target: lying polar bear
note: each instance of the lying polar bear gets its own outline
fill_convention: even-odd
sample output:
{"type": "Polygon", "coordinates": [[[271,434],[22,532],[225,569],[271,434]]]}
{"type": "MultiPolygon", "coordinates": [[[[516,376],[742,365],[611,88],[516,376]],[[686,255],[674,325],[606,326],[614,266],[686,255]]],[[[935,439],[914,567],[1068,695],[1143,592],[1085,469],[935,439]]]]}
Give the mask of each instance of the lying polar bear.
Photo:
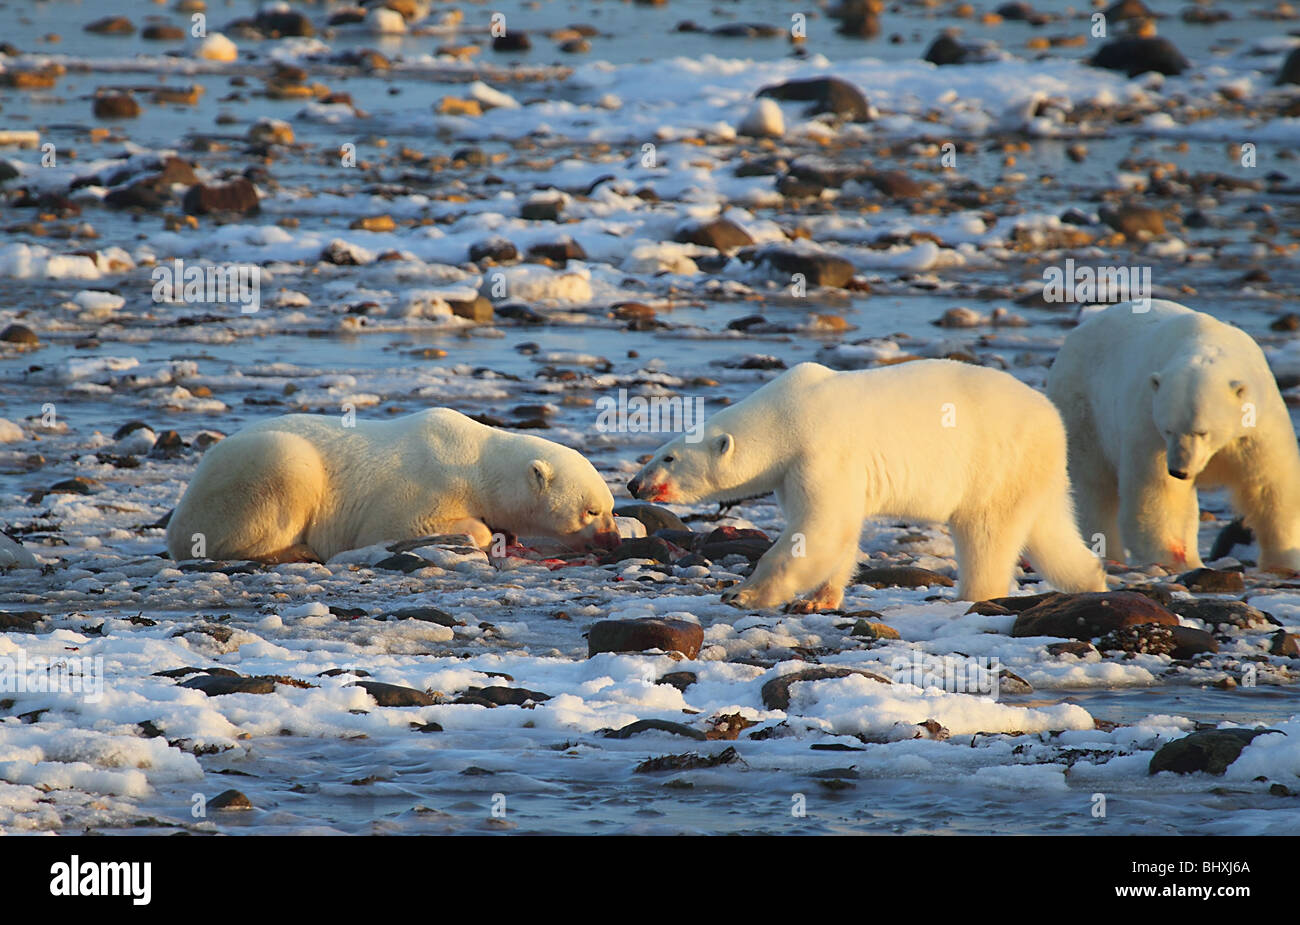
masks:
{"type": "Polygon", "coordinates": [[[269,563],[314,558],[324,561],[347,549],[434,534],[469,534],[482,549],[491,546],[494,531],[554,537],[576,548],[617,546],[612,493],[592,465],[576,451],[534,436],[515,434],[485,426],[453,410],[440,407],[385,421],[356,421],[346,427],[341,417],[293,414],[254,424],[208,449],[167,525],[167,547],[172,558],[254,559],[269,563]]]}
{"type": "Polygon", "coordinates": [[[1084,545],[1076,529],[1066,473],[1066,435],[1058,413],[1046,398],[1006,373],[952,361],[926,360],[860,372],[836,372],[815,363],[802,363],[706,421],[702,439],[686,434],[661,447],[628,486],[635,498],[672,503],[737,500],[774,490],[788,525],[746,580],[724,592],[722,600],[743,607],[776,607],[809,590],[813,595],[794,606],[801,611],[838,608],[856,566],[863,519],[877,515],[948,523],[959,563],[959,597],[976,601],[1008,593],[1021,549],[1053,585],[1068,592],[1106,590],[1100,560],[1084,545]]]}
{"type": "Polygon", "coordinates": [[[1232,504],[1259,539],[1261,568],[1300,569],[1300,454],[1290,416],[1262,351],[1246,332],[1174,302],[1155,300],[1111,306],[1087,319],[1068,335],[1049,373],[1047,391],[1065,419],[1069,436],[1069,472],[1077,493],[1080,524],[1085,536],[1104,535],[1108,557],[1123,560],[1125,547],[1139,563],[1157,563],[1179,569],[1200,567],[1198,487],[1227,486],[1232,504]]]}

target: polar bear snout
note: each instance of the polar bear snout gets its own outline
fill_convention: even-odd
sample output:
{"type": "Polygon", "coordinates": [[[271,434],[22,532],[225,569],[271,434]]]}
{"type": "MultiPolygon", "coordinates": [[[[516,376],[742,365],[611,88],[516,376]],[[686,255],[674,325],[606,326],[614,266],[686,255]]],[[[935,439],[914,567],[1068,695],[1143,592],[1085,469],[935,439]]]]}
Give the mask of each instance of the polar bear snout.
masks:
{"type": "Polygon", "coordinates": [[[1176,469],[1171,466],[1168,470],[1169,475],[1174,478],[1180,480],[1186,480],[1191,476],[1186,470],[1176,469]]]}
{"type": "Polygon", "coordinates": [[[630,495],[635,498],[638,498],[642,485],[641,481],[639,477],[634,477],[628,482],[627,487],[630,495]]]}

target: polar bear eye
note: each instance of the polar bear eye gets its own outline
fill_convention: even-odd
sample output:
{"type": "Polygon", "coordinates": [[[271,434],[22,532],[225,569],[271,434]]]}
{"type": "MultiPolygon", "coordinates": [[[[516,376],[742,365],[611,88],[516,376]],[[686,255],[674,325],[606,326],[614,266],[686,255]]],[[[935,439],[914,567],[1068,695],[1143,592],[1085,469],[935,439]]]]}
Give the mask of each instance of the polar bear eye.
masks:
{"type": "Polygon", "coordinates": [[[662,461],[665,465],[672,463],[674,460],[674,456],[665,456],[662,461]]]}
{"type": "Polygon", "coordinates": [[[1194,433],[1194,437],[1200,438],[1204,438],[1208,436],[1208,432],[1204,431],[1198,431],[1194,433]]]}
{"type": "Polygon", "coordinates": [[[595,510],[586,510],[586,515],[590,517],[595,518],[599,516],[599,511],[595,510]]]}

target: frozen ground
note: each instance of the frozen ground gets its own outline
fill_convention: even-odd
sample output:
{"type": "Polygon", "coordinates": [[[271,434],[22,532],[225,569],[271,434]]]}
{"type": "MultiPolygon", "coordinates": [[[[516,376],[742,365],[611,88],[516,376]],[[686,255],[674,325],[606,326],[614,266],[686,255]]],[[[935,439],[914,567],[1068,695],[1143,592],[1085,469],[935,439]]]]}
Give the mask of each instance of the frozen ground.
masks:
{"type": "MultiPolygon", "coordinates": [[[[0,692],[0,832],[472,832],[1293,833],[1300,808],[1299,660],[1268,651],[1277,629],[1300,633],[1300,586],[1249,571],[1244,597],[1279,624],[1216,628],[1219,652],[1176,661],[1165,655],[1049,654],[1054,638],[1009,636],[1014,616],[969,614],[948,587],[850,589],[842,614],[745,613],[719,604],[718,590],[750,567],[739,556],[685,568],[643,560],[563,566],[426,549],[432,564],[408,574],[375,567],[389,552],[375,548],[323,565],[180,567],[162,556],[162,528],[208,439],[266,415],[296,411],[384,416],[439,404],[517,424],[586,452],[622,500],[627,479],[664,434],[598,432],[593,401],[618,391],[703,397],[710,411],[767,381],[773,365],[813,358],[845,369],[908,356],[961,356],[1009,370],[1037,388],[1076,308],[1036,302],[1044,265],[1149,266],[1156,291],[1245,326],[1263,343],[1290,398],[1300,377],[1294,334],[1279,324],[1296,296],[1295,91],[1272,87],[1293,27],[1246,8],[1213,28],[1182,24],[1179,4],[1152,4],[1194,67],[1181,77],[1129,79],[1079,63],[1087,47],[1029,50],[1034,27],[907,5],[883,15],[883,36],[866,43],[832,35],[828,19],[812,19],[807,58],[791,58],[784,38],[732,40],[671,31],[677,21],[723,22],[707,3],[503,6],[535,39],[527,57],[483,52],[469,63],[435,53],[438,45],[483,41],[487,11],[466,5],[461,29],[381,40],[357,30],[275,41],[237,35],[239,61],[197,63],[187,44],[83,33],[100,5],[53,3],[0,11],[8,70],[64,65],[56,86],[0,96],[7,128],[37,130],[59,156],[43,168],[40,148],[0,150],[18,174],[0,187],[0,324],[30,327],[39,344],[0,342],[0,521],[43,566],[0,572],[0,611],[44,615],[0,634],[0,659],[89,658],[104,671],[101,693],[0,692]],[[739,224],[758,246],[806,239],[854,264],[856,284],[800,294],[743,259],[672,239],[682,224],[720,214],[739,224]],[[154,208],[112,209],[107,202],[172,152],[193,161],[198,180],[220,183],[248,169],[261,194],[261,214],[184,222],[177,191],[154,208]],[[760,142],[734,133],[763,85],[829,72],[862,87],[877,113],[867,124],[813,118],[786,102],[784,138],[760,142]],[[262,308],[153,300],[152,269],[175,258],[261,266],[262,308]],[[706,641],[698,656],[588,654],[585,632],[595,621],[651,616],[699,621],[706,641]],[[1146,774],[1156,747],[1189,731],[1221,725],[1270,726],[1221,777],[1146,774]],[[1027,683],[994,698],[914,685],[901,671],[923,655],[956,666],[993,659],[1027,683]],[[905,171],[922,189],[894,197],[858,179],[808,195],[777,192],[777,175],[799,161],[905,171]],[[938,68],[918,60],[935,33],[954,22],[1002,47],[1002,61],[938,68]],[[467,253],[494,234],[526,250],[572,238],[585,257],[494,266],[467,253]],[[262,96],[274,60],[299,67],[355,105],[262,96]],[[1134,202],[1159,208],[1168,229],[1148,240],[1127,240],[1097,220],[1102,206],[1134,202]],[[785,709],[764,705],[764,683],[810,665],[865,667],[896,683],[851,676],[797,684],[785,709]],[[265,693],[203,694],[185,667],[278,678],[265,693]],[[112,123],[91,118],[91,93],[135,86],[141,117],[112,123]],[[486,324],[452,314],[500,269],[509,289],[486,324]],[[560,55],[543,31],[586,20],[601,29],[585,55],[560,55]],[[503,101],[469,83],[477,78],[516,101],[473,117],[436,114],[443,96],[503,101]],[[1018,315],[1024,326],[933,327],[952,308],[1018,315]],[[358,678],[427,693],[427,706],[379,706],[358,678]],[[691,753],[730,759],[711,767],[637,770],[647,759],[691,753]],[[287,121],[294,141],[269,146],[248,138],[259,117],[287,121]],[[195,812],[195,798],[234,789],[254,808],[195,812]],[[146,88],[202,85],[195,105],[153,103],[146,88]],[[561,192],[560,221],[523,216],[522,203],[561,192]],[[455,701],[491,687],[522,688],[521,705],[455,701]],[[367,73],[337,55],[376,47],[392,67],[367,73]],[[897,631],[897,641],[853,635],[860,610],[897,631]],[[386,618],[416,605],[440,608],[454,625],[386,618]],[[648,718],[686,727],[616,738],[603,734],[648,718]],[[659,680],[674,671],[695,675],[685,690],[659,680]],[[1258,166],[1242,165],[1240,144],[1258,145],[1258,166]],[[940,162],[946,141],[958,144],[955,169],[940,162]],[[359,165],[342,167],[338,149],[351,143],[359,165]]],[[[934,525],[871,523],[862,535],[862,559],[953,572],[951,543],[934,525]]],[[[690,525],[780,528],[770,497],[690,525]]],[[[1223,497],[1206,496],[1202,554],[1230,519],[1223,497]]],[[[123,3],[128,18],[187,22],[171,5],[123,3]]],[[[1060,14],[1043,34],[1085,34],[1087,19],[1060,14]]],[[[743,17],[780,24],[787,10],[754,2],[743,17]]],[[[1116,571],[1124,585],[1171,578],[1116,571]]],[[[211,12],[216,27],[254,7],[211,12]]],[[[319,27],[331,11],[302,6],[319,27]]]]}

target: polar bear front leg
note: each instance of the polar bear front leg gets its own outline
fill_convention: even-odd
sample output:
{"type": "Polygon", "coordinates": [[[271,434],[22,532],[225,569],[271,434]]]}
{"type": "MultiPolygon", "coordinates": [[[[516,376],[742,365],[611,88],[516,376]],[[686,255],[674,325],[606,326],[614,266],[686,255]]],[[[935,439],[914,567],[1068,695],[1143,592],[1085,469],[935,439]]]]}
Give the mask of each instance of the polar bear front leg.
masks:
{"type": "Polygon", "coordinates": [[[842,601],[844,586],[856,562],[857,546],[863,519],[863,489],[846,483],[841,473],[839,482],[819,482],[811,478],[791,479],[795,484],[793,490],[782,492],[781,502],[789,523],[773,545],[761,558],[749,578],[722,593],[723,601],[739,607],[774,608],[791,601],[800,592],[815,589],[809,600],[814,609],[836,609],[842,601]]]}
{"type": "Polygon", "coordinates": [[[1199,508],[1194,480],[1176,480],[1167,473],[1164,453],[1126,461],[1120,471],[1120,528],[1125,543],[1137,564],[1155,563],[1179,570],[1198,568],[1202,565],[1198,550],[1199,508]]]}

